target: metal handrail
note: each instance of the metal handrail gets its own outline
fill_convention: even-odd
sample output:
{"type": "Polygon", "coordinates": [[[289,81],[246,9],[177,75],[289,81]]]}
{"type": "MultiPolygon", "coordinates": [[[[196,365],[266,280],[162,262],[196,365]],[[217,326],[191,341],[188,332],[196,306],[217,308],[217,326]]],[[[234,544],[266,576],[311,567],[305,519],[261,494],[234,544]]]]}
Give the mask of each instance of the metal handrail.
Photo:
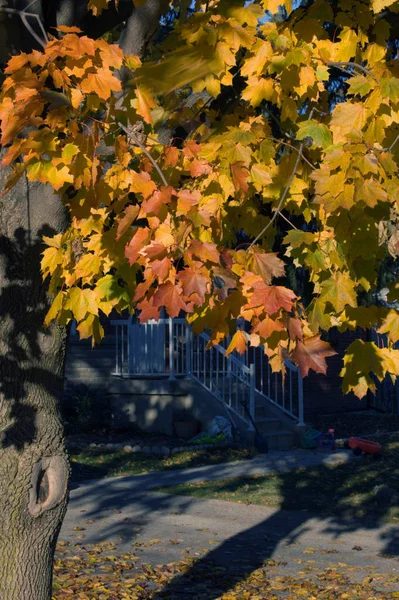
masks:
{"type": "Polygon", "coordinates": [[[304,415],[302,378],[297,367],[289,361],[285,361],[287,372],[285,379],[279,373],[272,373],[269,361],[262,347],[252,348],[240,358],[232,354],[226,357],[226,349],[219,343],[205,350],[211,339],[206,332],[195,335],[184,318],[162,318],[157,321],[151,320],[144,324],[133,323],[132,318],[110,321],[116,330],[115,370],[113,374],[122,377],[142,376],[164,376],[174,379],[178,377],[188,377],[194,379],[221,401],[225,402],[232,411],[249,423],[243,412],[241,400],[246,402],[251,415],[255,421],[256,402],[263,401],[273,404],[290,417],[303,424],[304,415]]]}

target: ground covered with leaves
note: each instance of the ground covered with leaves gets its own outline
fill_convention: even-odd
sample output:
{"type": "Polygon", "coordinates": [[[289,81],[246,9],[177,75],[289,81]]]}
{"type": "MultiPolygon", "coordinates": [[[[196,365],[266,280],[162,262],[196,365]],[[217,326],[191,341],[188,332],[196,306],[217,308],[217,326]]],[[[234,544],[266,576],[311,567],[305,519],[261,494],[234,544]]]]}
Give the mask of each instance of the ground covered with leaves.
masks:
{"type": "Polygon", "coordinates": [[[293,471],[265,476],[256,475],[248,477],[195,483],[188,483],[160,488],[159,491],[170,493],[217,499],[249,504],[256,504],[290,510],[307,510],[320,512],[324,515],[331,515],[349,518],[362,519],[366,518],[379,519],[395,522],[399,522],[399,508],[398,504],[399,492],[399,434],[379,440],[383,443],[383,454],[378,460],[370,456],[362,456],[358,460],[336,465],[321,465],[309,468],[299,468],[293,471]]]}
{"type": "Polygon", "coordinates": [[[53,600],[61,600],[72,598],[79,600],[130,600],[185,599],[192,598],[198,600],[270,600],[280,598],[292,599],[301,597],[310,600],[385,600],[399,597],[399,592],[392,591],[399,585],[399,576],[375,573],[371,567],[367,567],[367,571],[341,562],[332,562],[326,567],[318,568],[313,557],[295,560],[293,564],[266,559],[262,565],[252,569],[250,564],[240,564],[239,560],[234,561],[234,568],[209,561],[204,557],[191,557],[187,555],[179,561],[161,565],[144,564],[134,553],[116,554],[116,544],[104,543],[93,546],[61,542],[57,548],[53,600]]]}
{"type": "Polygon", "coordinates": [[[122,450],[118,451],[104,448],[95,448],[87,447],[82,450],[71,450],[72,476],[74,480],[86,480],[104,477],[143,474],[152,472],[219,464],[235,461],[252,459],[255,455],[255,451],[249,449],[223,448],[198,449],[183,451],[164,459],[137,453],[137,454],[128,453],[122,450]]]}

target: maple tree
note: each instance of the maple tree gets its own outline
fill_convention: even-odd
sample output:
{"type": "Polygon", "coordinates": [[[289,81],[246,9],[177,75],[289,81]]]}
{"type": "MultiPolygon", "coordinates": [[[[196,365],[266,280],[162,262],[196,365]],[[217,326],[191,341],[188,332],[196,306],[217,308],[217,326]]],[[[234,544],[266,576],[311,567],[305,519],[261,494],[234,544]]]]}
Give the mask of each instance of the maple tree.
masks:
{"type": "MultiPolygon", "coordinates": [[[[375,387],[374,378],[399,375],[397,309],[362,301],[378,288],[381,263],[398,255],[399,80],[395,44],[399,2],[387,0],[318,0],[293,8],[291,0],[262,0],[248,3],[216,0],[190,8],[182,2],[171,3],[176,23],[164,40],[150,48],[147,43],[169,2],[134,2],[133,17],[154,10],[155,20],[132,52],[133,35],[121,46],[103,38],[87,36],[76,23],[60,19],[45,30],[40,48],[12,55],[4,71],[0,105],[2,164],[10,173],[4,187],[4,199],[26,179],[28,190],[42,183],[68,211],[68,225],[45,234],[41,270],[53,300],[45,318],[45,326],[66,325],[75,318],[80,336],[99,342],[103,335],[100,314],[139,309],[141,321],[158,317],[163,306],[171,317],[184,311],[195,332],[209,328],[213,344],[234,333],[239,316],[250,324],[250,331],[233,334],[228,351],[243,351],[247,344],[263,344],[273,370],[284,370],[284,358],[291,357],[304,376],[311,370],[326,372],[326,358],[335,352],[320,336],[324,331],[375,327],[388,336],[388,347],[380,349],[374,342],[356,340],[347,350],[342,371],[343,389],[362,397],[375,387]],[[287,285],[287,267],[305,269],[311,290],[310,303],[287,285]]],[[[93,20],[121,12],[121,23],[127,2],[89,1],[93,20]]],[[[396,301],[399,288],[397,281],[391,282],[389,300],[396,301]]]]}
{"type": "MultiPolygon", "coordinates": [[[[291,10],[291,2],[283,2],[285,20],[270,19],[282,3],[266,1],[250,4],[214,2],[193,12],[144,63],[135,55],[124,55],[119,46],[85,36],[75,27],[61,27],[41,52],[13,56],[7,66],[1,101],[2,146],[9,145],[2,164],[15,164],[5,192],[25,173],[29,181],[48,183],[61,195],[72,216],[67,231],[44,239],[48,247],[43,253],[42,270],[55,299],[45,321],[66,324],[75,317],[80,335],[101,341],[100,313],[139,309],[141,321],[158,317],[163,306],[171,317],[185,311],[195,331],[211,328],[213,344],[233,332],[237,316],[250,322],[252,333],[234,336],[229,349],[243,351],[246,343],[263,344],[274,369],[284,369],[283,356],[291,356],[305,376],[310,368],[323,373],[332,350],[320,337],[320,330],[377,326],[394,344],[398,339],[394,309],[363,307],[358,318],[359,296],[376,287],[379,265],[387,254],[397,255],[398,155],[396,113],[399,96],[399,79],[388,46],[390,23],[379,15],[392,2],[337,3],[335,11],[328,1],[319,0],[306,9],[291,10]],[[285,276],[284,254],[297,266],[306,266],[313,289],[313,300],[307,307],[291,289],[274,283],[285,276]],[[202,115],[184,140],[162,141],[162,130],[202,115]],[[332,102],[328,87],[336,69],[344,74],[345,96],[340,102],[332,102]],[[273,253],[278,218],[290,224],[282,242],[286,252],[273,253]],[[235,101],[228,110],[219,106],[218,99],[231,93],[235,101]],[[244,230],[250,242],[237,246],[237,229],[244,230]],[[118,74],[122,66],[130,73],[123,81],[118,74]],[[274,120],[278,120],[278,137],[273,136],[274,120]],[[269,213],[256,207],[269,206],[269,213]]],[[[374,385],[368,369],[356,369],[356,343],[348,350],[343,371],[344,392],[353,390],[360,398],[374,385]]],[[[397,375],[399,351],[366,342],[364,346],[382,368],[373,371],[378,378],[397,375]]],[[[96,16],[107,7],[107,1],[88,3],[96,16]]]]}

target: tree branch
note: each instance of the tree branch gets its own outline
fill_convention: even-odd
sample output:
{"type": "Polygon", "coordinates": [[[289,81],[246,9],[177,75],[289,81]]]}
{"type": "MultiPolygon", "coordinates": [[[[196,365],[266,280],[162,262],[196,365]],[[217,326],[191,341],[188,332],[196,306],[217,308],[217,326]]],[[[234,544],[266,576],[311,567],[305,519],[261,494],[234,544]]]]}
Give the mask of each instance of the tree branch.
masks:
{"type": "Polygon", "coordinates": [[[393,149],[397,142],[398,142],[399,138],[399,133],[394,140],[388,148],[386,149],[385,150],[389,152],[392,152],[393,149]]]}
{"type": "Polygon", "coordinates": [[[49,41],[45,30],[39,15],[35,13],[29,13],[24,10],[23,11],[11,8],[0,6],[0,12],[8,14],[15,15],[20,17],[22,22],[26,28],[35,40],[44,48],[49,41]],[[28,17],[36,19],[37,22],[43,35],[43,39],[39,37],[32,27],[28,21],[28,17]]]}
{"type": "Polygon", "coordinates": [[[293,169],[289,179],[285,188],[282,195],[278,205],[270,221],[256,237],[251,243],[248,249],[254,246],[256,242],[260,239],[271,226],[274,222],[279,214],[282,206],[287,196],[292,182],[299,164],[302,155],[303,145],[303,141],[298,150],[298,155],[293,169]]]}
{"type": "Polygon", "coordinates": [[[119,127],[124,131],[128,138],[133,139],[134,144],[141,148],[142,150],[149,159],[157,171],[161,179],[163,184],[167,187],[169,185],[164,175],[159,166],[145,147],[137,138],[132,131],[125,127],[122,123],[118,122],[119,127]]]}
{"type": "MultiPolygon", "coordinates": [[[[272,136],[268,138],[266,138],[275,141],[280,144],[284,145],[296,151],[297,152],[299,152],[299,149],[295,146],[277,138],[275,138],[272,136]]],[[[316,168],[302,153],[302,157],[305,162],[314,170],[316,170],[316,168]]]]}
{"type": "Polygon", "coordinates": [[[147,0],[143,5],[136,8],[128,19],[125,27],[121,34],[119,41],[119,45],[122,49],[125,55],[133,54],[137,56],[142,56],[148,43],[155,33],[158,27],[161,16],[166,13],[169,7],[169,0],[147,0]]]}
{"type": "Polygon", "coordinates": [[[339,68],[341,70],[346,73],[348,73],[347,69],[342,68],[346,66],[356,68],[362,71],[366,74],[371,77],[378,83],[378,79],[374,76],[370,70],[363,66],[358,63],[353,62],[349,61],[341,61],[339,62],[329,61],[325,63],[328,66],[339,68]]]}

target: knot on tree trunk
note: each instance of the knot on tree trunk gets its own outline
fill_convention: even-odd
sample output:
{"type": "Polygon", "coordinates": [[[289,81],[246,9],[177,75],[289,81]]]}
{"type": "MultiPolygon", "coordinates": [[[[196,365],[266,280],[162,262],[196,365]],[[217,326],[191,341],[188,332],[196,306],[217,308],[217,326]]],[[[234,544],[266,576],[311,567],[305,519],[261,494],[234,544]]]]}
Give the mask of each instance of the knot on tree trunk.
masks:
{"type": "Polygon", "coordinates": [[[35,518],[44,512],[53,508],[59,504],[64,497],[67,490],[69,469],[68,471],[68,464],[65,457],[61,456],[42,457],[34,466],[32,471],[28,510],[31,516],[35,518]]]}

